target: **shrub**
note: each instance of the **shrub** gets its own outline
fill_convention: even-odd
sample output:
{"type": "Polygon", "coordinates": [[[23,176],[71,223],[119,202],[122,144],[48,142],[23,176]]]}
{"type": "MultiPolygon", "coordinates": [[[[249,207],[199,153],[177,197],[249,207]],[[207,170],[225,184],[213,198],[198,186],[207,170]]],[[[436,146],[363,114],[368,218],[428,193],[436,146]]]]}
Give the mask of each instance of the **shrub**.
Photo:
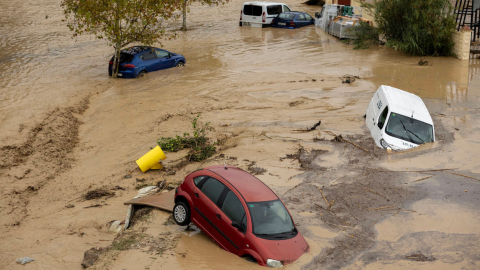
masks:
{"type": "Polygon", "coordinates": [[[183,136],[176,135],[174,138],[170,137],[163,137],[157,142],[161,148],[165,151],[170,152],[176,152],[180,150],[189,148],[190,150],[189,156],[187,158],[188,161],[200,161],[208,158],[214,155],[216,151],[215,143],[210,143],[210,139],[206,137],[206,132],[212,128],[209,126],[210,122],[208,122],[201,127],[199,126],[198,119],[201,117],[198,115],[192,119],[193,135],[191,137],[189,133],[184,133],[183,136]]]}
{"type": "Polygon", "coordinates": [[[369,23],[361,21],[358,21],[360,25],[359,27],[354,28],[357,39],[346,39],[345,38],[344,43],[350,44],[351,42],[354,46],[355,44],[354,49],[367,49],[372,44],[379,44],[379,39],[378,34],[374,27],[369,24],[369,23]]]}
{"type": "Polygon", "coordinates": [[[364,7],[373,11],[378,28],[377,32],[387,40],[386,45],[410,54],[417,55],[430,55],[434,56],[447,55],[451,55],[454,44],[452,36],[455,30],[455,19],[452,5],[449,0],[375,0],[373,4],[363,4],[364,7]]]}

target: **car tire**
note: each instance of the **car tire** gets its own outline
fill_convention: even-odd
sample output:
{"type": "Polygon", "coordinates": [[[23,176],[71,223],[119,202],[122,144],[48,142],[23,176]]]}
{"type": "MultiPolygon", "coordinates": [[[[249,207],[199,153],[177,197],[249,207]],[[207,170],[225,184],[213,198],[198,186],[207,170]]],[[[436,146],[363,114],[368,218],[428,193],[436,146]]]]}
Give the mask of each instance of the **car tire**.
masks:
{"type": "Polygon", "coordinates": [[[173,213],[172,213],[174,221],[178,224],[176,225],[184,226],[188,225],[190,222],[190,208],[185,202],[181,201],[176,203],[173,209],[173,213]]]}
{"type": "Polygon", "coordinates": [[[176,65],[175,67],[180,67],[185,65],[186,64],[182,61],[179,61],[176,65]]]}
{"type": "Polygon", "coordinates": [[[140,78],[144,76],[147,72],[144,70],[143,70],[139,72],[137,76],[137,78],[140,78]]]}

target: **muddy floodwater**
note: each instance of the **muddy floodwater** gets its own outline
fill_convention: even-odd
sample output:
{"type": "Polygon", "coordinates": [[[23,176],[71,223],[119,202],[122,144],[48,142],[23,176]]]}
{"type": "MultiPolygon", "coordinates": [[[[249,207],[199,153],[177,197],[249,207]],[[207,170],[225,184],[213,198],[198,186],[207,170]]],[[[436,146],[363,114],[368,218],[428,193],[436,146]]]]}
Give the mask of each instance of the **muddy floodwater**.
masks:
{"type": "MultiPolygon", "coordinates": [[[[35,258],[26,267],[33,269],[80,269],[85,251],[93,247],[110,247],[94,265],[92,269],[265,269],[221,249],[196,228],[186,229],[173,224],[167,213],[157,210],[152,211],[119,236],[107,231],[109,221],[124,219],[128,207],[122,204],[137,195],[136,185],[164,180],[178,182],[195,169],[225,163],[260,173],[256,176],[276,192],[290,211],[297,227],[311,247],[310,252],[284,269],[480,269],[480,235],[480,60],[461,61],[451,57],[425,57],[428,66],[418,66],[419,57],[406,56],[389,48],[374,46],[365,50],[356,50],[312,26],[296,29],[260,29],[237,26],[242,1],[235,0],[218,7],[193,5],[188,18],[189,32],[179,32],[177,39],[156,44],[186,57],[187,66],[151,73],[140,79],[112,79],[107,76],[107,65],[113,51],[105,43],[87,35],[71,40],[71,34],[64,24],[59,0],[0,1],[0,151],[0,269],[24,269],[14,261],[22,257],[35,258]],[[389,153],[375,146],[365,126],[363,116],[372,95],[382,83],[417,94],[424,100],[434,120],[437,141],[408,151],[389,153]],[[207,161],[177,165],[186,152],[167,153],[166,170],[143,173],[135,169],[135,160],[155,146],[157,139],[191,132],[191,119],[199,114],[201,123],[210,122],[209,138],[219,142],[216,154],[207,161]],[[91,200],[82,200],[82,194],[104,187],[115,195],[91,200]],[[348,74],[361,77],[351,84],[342,84],[340,77],[348,74]],[[318,122],[322,124],[313,131],[304,131],[318,122]]],[[[291,9],[313,14],[321,9],[286,0],[291,9]]],[[[182,22],[168,22],[171,29],[179,29],[182,22]]]]}

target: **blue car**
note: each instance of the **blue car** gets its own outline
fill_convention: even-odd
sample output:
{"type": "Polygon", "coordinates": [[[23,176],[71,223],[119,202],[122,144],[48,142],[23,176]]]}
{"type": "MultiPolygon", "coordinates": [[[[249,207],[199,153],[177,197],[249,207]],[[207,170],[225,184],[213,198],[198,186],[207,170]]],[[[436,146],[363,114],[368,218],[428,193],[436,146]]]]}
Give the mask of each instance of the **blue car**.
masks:
{"type": "MultiPolygon", "coordinates": [[[[120,52],[119,70],[117,77],[132,78],[140,77],[149,72],[175,67],[182,66],[187,62],[183,55],[173,53],[168,51],[153,47],[143,46],[134,46],[125,49],[120,52]]],[[[109,75],[112,76],[112,69],[114,61],[113,56],[109,63],[109,75]]]]}
{"type": "Polygon", "coordinates": [[[289,29],[297,28],[305,26],[312,25],[315,23],[314,18],[309,15],[309,14],[302,12],[291,11],[289,12],[283,12],[273,19],[271,25],[272,27],[285,28],[291,28],[289,29]]]}

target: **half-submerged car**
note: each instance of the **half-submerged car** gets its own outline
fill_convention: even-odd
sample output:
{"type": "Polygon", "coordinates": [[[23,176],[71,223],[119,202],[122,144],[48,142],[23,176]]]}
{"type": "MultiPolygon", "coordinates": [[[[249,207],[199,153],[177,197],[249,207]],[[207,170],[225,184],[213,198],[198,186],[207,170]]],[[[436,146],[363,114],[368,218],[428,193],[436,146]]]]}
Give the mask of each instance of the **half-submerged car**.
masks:
{"type": "Polygon", "coordinates": [[[256,262],[262,266],[279,267],[297,260],[301,255],[309,251],[309,246],[296,227],[288,211],[278,196],[264,183],[252,175],[234,166],[217,165],[198,170],[188,175],[180,186],[175,190],[175,205],[173,211],[174,220],[178,225],[185,226],[192,222],[217,244],[224,249],[248,260],[256,262]]]}
{"type": "MultiPolygon", "coordinates": [[[[147,73],[164,69],[181,66],[185,65],[186,61],[185,57],[182,55],[174,53],[158,48],[146,46],[133,46],[120,51],[119,71],[116,77],[133,78],[140,77],[147,73]]],[[[109,76],[112,76],[112,69],[114,62],[113,56],[109,62],[108,73],[109,71],[109,76]]]]}
{"type": "Polygon", "coordinates": [[[280,14],[272,20],[271,26],[273,27],[286,28],[291,28],[289,29],[297,28],[305,26],[312,25],[316,22],[315,21],[309,14],[301,12],[291,11],[289,12],[284,12],[280,14]]]}
{"type": "Polygon", "coordinates": [[[434,126],[432,119],[426,107],[421,98],[413,94],[393,87],[382,85],[376,92],[370,102],[366,112],[366,125],[377,145],[382,148],[396,150],[403,150],[415,147],[421,144],[427,143],[435,141],[434,126]]]}

